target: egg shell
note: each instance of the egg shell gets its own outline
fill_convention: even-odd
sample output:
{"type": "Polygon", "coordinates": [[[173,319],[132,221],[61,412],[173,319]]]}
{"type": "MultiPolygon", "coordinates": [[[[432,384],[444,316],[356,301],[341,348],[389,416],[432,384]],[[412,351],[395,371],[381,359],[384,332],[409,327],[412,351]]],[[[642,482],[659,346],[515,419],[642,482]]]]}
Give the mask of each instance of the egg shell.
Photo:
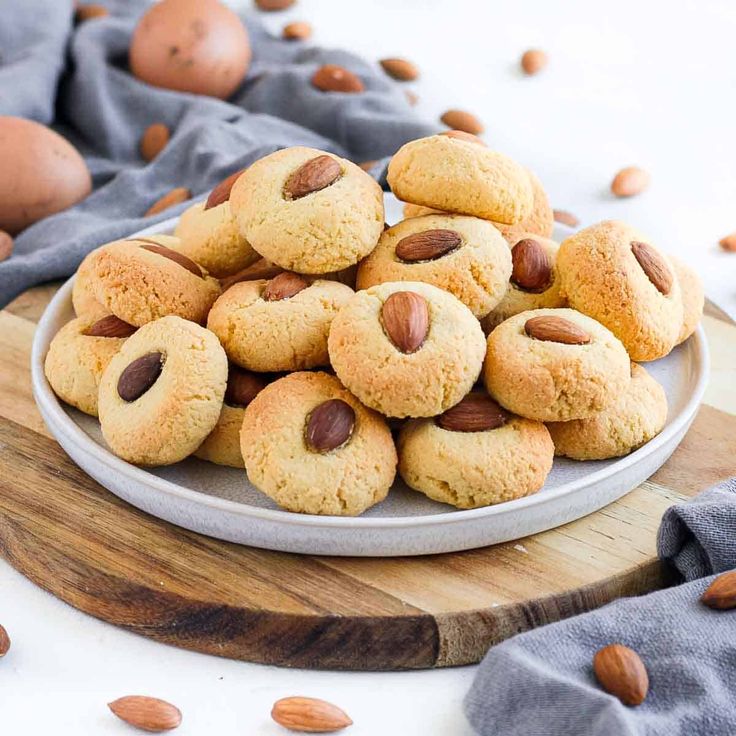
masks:
{"type": "Polygon", "coordinates": [[[152,85],[174,90],[207,95],[223,99],[228,98],[245,78],[251,59],[251,49],[247,31],[237,14],[216,0],[162,0],[146,12],[138,23],[132,37],[129,54],[130,69],[135,76],[152,85]]]}
{"type": "Polygon", "coordinates": [[[43,125],[33,121],[11,116],[0,116],[0,228],[12,234],[16,234],[26,227],[43,218],[68,208],[85,198],[91,191],[91,176],[85,162],[77,150],[60,135],[43,125]]]}

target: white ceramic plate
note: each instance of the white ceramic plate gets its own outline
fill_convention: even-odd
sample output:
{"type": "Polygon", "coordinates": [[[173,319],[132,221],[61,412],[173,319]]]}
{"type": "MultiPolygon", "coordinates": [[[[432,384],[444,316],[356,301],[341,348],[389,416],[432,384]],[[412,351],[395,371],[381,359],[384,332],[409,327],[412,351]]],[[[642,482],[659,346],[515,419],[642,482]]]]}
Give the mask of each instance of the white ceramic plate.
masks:
{"type": "MultiPolygon", "coordinates": [[[[58,402],[43,374],[43,363],[50,341],[61,326],[73,317],[70,279],[53,298],[39,323],[32,350],[32,376],[34,396],[47,426],[70,457],[99,483],[124,500],[150,514],[186,528],[227,541],[287,552],[352,556],[393,556],[431,554],[469,549],[502,542],[543,531],[584,516],[620,498],[653,474],[668,458],[684,436],[700,404],[708,376],[708,352],[702,328],[668,356],[645,367],[664,386],[669,404],[669,418],[663,431],[655,439],[627,457],[615,460],[580,462],[557,458],[543,489],[532,496],[486,508],[461,511],[430,500],[397,481],[387,499],[358,518],[313,516],[285,512],[248,483],[244,472],[192,458],[169,468],[141,469],[116,457],[107,449],[96,420],[58,402]]],[[[173,229],[174,219],[140,233],[163,232],[173,229]]]]}

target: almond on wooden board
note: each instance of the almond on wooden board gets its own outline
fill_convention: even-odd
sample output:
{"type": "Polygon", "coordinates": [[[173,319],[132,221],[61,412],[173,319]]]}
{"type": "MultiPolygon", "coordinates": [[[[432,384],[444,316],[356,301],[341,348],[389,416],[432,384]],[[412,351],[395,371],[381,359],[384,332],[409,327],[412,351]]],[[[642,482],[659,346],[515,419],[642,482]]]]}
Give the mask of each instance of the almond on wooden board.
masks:
{"type": "Polygon", "coordinates": [[[525,332],[529,337],[542,341],[555,342],[570,345],[581,345],[588,344],[591,339],[589,334],[582,328],[573,322],[564,318],[552,315],[544,315],[531,318],[525,323],[525,332]]]}
{"type": "Polygon", "coordinates": [[[156,733],[175,729],[181,724],[182,718],[181,712],[173,705],[163,700],[146,696],[135,695],[120,698],[108,704],[109,709],[119,718],[130,725],[143,730],[156,733]]]}
{"type": "Polygon", "coordinates": [[[148,162],[152,161],[166,146],[170,139],[170,130],[164,123],[154,123],[145,130],[141,138],[139,146],[141,155],[144,160],[148,162]]]}
{"type": "Polygon", "coordinates": [[[274,11],[278,11],[286,9],[292,6],[295,2],[295,0],[255,0],[256,5],[260,10],[269,12],[274,11]]]}
{"type": "Polygon", "coordinates": [[[543,50],[537,49],[529,49],[523,53],[520,61],[521,67],[525,74],[530,75],[534,75],[541,71],[547,66],[548,60],[547,54],[543,50]]]}
{"type": "Polygon", "coordinates": [[[381,59],[379,63],[386,73],[395,80],[402,81],[412,81],[418,78],[419,71],[415,64],[406,59],[395,57],[389,58],[381,59]]]}
{"type": "Polygon", "coordinates": [[[403,353],[408,354],[416,352],[425,342],[429,329],[429,310],[427,302],[424,297],[414,292],[408,291],[399,291],[392,294],[385,300],[381,310],[381,320],[386,334],[397,349],[403,353]]]}
{"type": "Polygon", "coordinates": [[[487,431],[498,428],[504,425],[508,419],[508,415],[495,401],[485,394],[475,392],[467,395],[459,403],[436,418],[436,424],[447,431],[469,432],[487,431]]]}
{"type": "Polygon", "coordinates": [[[593,662],[594,673],[599,683],[606,691],[615,696],[625,705],[634,706],[641,704],[647,696],[649,684],[647,671],[639,655],[633,650],[621,644],[612,644],[601,649],[595,654],[593,662]]]}
{"type": "Polygon", "coordinates": [[[441,121],[450,128],[475,135],[483,133],[484,127],[480,120],[474,115],[466,111],[455,109],[450,109],[441,116],[441,121]]]}
{"type": "Polygon", "coordinates": [[[727,610],[736,609],[736,570],[732,570],[721,574],[715,578],[704,592],[700,599],[702,603],[710,608],[718,610],[727,610]]]}
{"type": "Polygon", "coordinates": [[[319,68],[314,74],[311,81],[316,88],[326,92],[358,93],[363,92],[365,88],[363,82],[357,75],[341,66],[332,64],[326,64],[319,68]]]}
{"type": "Polygon", "coordinates": [[[639,264],[651,282],[662,295],[668,295],[671,290],[674,278],[672,272],[660,253],[652,246],[646,243],[638,241],[632,241],[631,244],[632,251],[639,264]]]}
{"type": "Polygon", "coordinates": [[[281,301],[294,296],[305,289],[311,284],[301,275],[291,272],[286,271],[279,274],[269,281],[264,290],[262,296],[265,301],[281,301]]]}
{"type": "Polygon", "coordinates": [[[143,250],[151,252],[166,258],[174,262],[199,278],[203,278],[203,274],[201,268],[193,261],[183,254],[161,245],[153,243],[140,246],[143,250]]]}
{"type": "Polygon", "coordinates": [[[215,186],[207,198],[204,208],[206,210],[220,205],[229,200],[232,188],[237,180],[246,169],[240,169],[227,177],[215,186]]]}
{"type": "Polygon", "coordinates": [[[144,217],[154,216],[175,205],[185,202],[191,197],[191,193],[189,189],[182,187],[178,187],[171,190],[157,201],[144,213],[144,217]]]}
{"type": "Polygon", "coordinates": [[[164,357],[161,352],[152,352],[138,358],[129,364],[120,374],[117,385],[117,391],[120,398],[127,402],[135,401],[148,391],[155,383],[160,375],[163,367],[164,357]]]}
{"type": "Polygon", "coordinates": [[[553,212],[554,221],[572,228],[579,226],[579,219],[573,214],[567,211],[555,209],[553,212]]]}
{"type": "Polygon", "coordinates": [[[324,700],[296,696],[281,699],[274,704],[271,714],[272,718],[280,725],[290,730],[314,733],[331,733],[345,728],[353,724],[349,716],[338,707],[324,700]]]}
{"type": "Polygon", "coordinates": [[[309,23],[302,21],[295,21],[285,25],[282,32],[283,38],[287,40],[305,40],[312,36],[313,31],[312,27],[309,23]]]}
{"type": "Polygon", "coordinates": [[[10,648],[11,642],[8,634],[5,628],[0,624],[0,658],[6,655],[10,648]]]}
{"type": "Polygon", "coordinates": [[[333,184],[343,174],[339,163],[329,155],[320,155],[302,164],[288,179],[284,187],[284,195],[289,199],[298,199],[312,193],[323,189],[333,184]]]}
{"type": "Polygon", "coordinates": [[[87,336],[110,338],[126,338],[132,335],[138,329],[114,315],[109,315],[98,320],[85,330],[83,334],[87,336]]]}
{"type": "Polygon", "coordinates": [[[551,283],[552,269],[548,255],[540,243],[533,239],[528,238],[518,241],[511,250],[513,268],[511,278],[512,283],[521,289],[533,293],[539,293],[547,289],[551,283]]]}
{"type": "Polygon", "coordinates": [[[413,233],[400,240],[395,249],[396,256],[406,262],[418,262],[438,259],[458,249],[462,244],[462,237],[455,231],[448,229],[431,229],[424,231],[413,233]]]}
{"type": "Polygon", "coordinates": [[[78,22],[82,22],[96,18],[100,18],[109,15],[109,11],[103,5],[90,3],[91,4],[78,4],[76,8],[75,15],[78,22]]]}
{"type": "Polygon", "coordinates": [[[736,252],[736,233],[733,233],[726,236],[719,241],[719,245],[724,251],[731,252],[736,252]]]}
{"type": "Polygon", "coordinates": [[[339,399],[332,399],[324,402],[317,406],[310,414],[307,421],[305,436],[306,443],[314,452],[328,452],[341,446],[347,442],[352,435],[355,423],[355,412],[350,405],[339,399]]]}
{"type": "Polygon", "coordinates": [[[4,261],[12,255],[14,244],[14,240],[12,236],[4,230],[0,230],[0,262],[4,261]]]}
{"type": "Polygon", "coordinates": [[[621,169],[615,176],[611,184],[611,192],[618,197],[628,197],[637,195],[644,191],[648,186],[650,182],[650,175],[642,169],[633,166],[621,169]]]}

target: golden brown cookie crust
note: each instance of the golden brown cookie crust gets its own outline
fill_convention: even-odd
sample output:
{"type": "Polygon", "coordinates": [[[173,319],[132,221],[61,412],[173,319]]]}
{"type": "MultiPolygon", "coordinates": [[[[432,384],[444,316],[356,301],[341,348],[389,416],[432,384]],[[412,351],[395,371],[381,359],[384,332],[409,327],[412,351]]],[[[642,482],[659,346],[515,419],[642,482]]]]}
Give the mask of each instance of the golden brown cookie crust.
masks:
{"type": "Polygon", "coordinates": [[[240,447],[240,432],[246,408],[231,406],[225,403],[222,407],[219,418],[214,428],[193,454],[199,458],[220,465],[238,468],[245,468],[240,447]]]}
{"type": "Polygon", "coordinates": [[[386,422],[376,413],[366,408],[332,376],[321,372],[297,372],[271,383],[247,406],[241,432],[241,448],[249,480],[284,509],[300,513],[355,516],[384,499],[394,479],[397,460],[395,446],[386,422]],[[311,412],[322,403],[333,399],[343,400],[354,410],[356,419],[352,434],[345,444],[328,452],[315,452],[305,443],[305,427],[311,412]]]}
{"type": "Polygon", "coordinates": [[[611,406],[591,418],[547,424],[554,443],[556,454],[578,460],[597,460],[623,456],[642,446],[659,434],[666,422],[668,407],[664,389],[639,365],[631,363],[631,381],[629,387],[618,395],[611,406]]]}
{"type": "Polygon", "coordinates": [[[378,285],[357,293],[340,311],[333,321],[328,342],[330,359],[339,378],[364,404],[390,417],[435,416],[457,403],[472,387],[479,375],[485,351],[485,343],[480,325],[467,307],[449,293],[429,284],[414,282],[391,282],[378,285]],[[422,347],[415,352],[407,354],[400,351],[387,336],[381,321],[381,308],[390,295],[405,291],[413,292],[425,298],[429,307],[429,331],[422,347]]]}
{"type": "Polygon", "coordinates": [[[521,416],[540,421],[565,421],[592,416],[612,404],[618,394],[626,390],[630,381],[630,361],[622,344],[611,332],[593,319],[571,309],[539,309],[520,313],[508,319],[493,330],[488,338],[486,358],[483,371],[483,380],[490,394],[506,409],[521,416]],[[583,329],[590,337],[589,344],[573,345],[535,339],[527,335],[524,327],[530,318],[549,316],[566,319],[583,329]]]}
{"type": "Polygon", "coordinates": [[[507,245],[495,227],[486,221],[471,217],[442,214],[406,220],[384,231],[375,250],[358,267],[357,289],[365,289],[380,283],[391,281],[418,281],[432,284],[451,293],[467,306],[477,318],[484,316],[502,300],[506,292],[511,271],[511,259],[507,245]],[[395,249],[403,239],[434,230],[455,232],[461,237],[461,244],[454,250],[439,258],[415,262],[402,260],[395,249]]]}
{"type": "Polygon", "coordinates": [[[678,258],[670,256],[681,290],[683,306],[683,322],[676,343],[680,344],[693,334],[702,318],[705,298],[702,281],[695,271],[678,258]]]}

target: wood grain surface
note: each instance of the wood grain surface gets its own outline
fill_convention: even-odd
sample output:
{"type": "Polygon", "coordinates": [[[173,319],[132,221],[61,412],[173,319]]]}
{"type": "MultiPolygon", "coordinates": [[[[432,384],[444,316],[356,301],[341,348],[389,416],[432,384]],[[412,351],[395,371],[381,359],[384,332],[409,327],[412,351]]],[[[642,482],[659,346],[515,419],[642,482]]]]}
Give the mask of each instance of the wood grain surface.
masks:
{"type": "Polygon", "coordinates": [[[733,473],[736,430],[736,326],[719,310],[709,305],[704,322],[712,353],[712,375],[705,402],[681,446],[657,474],[622,499],[585,518],[541,534],[484,549],[426,557],[384,559],[307,557],[247,548],[198,535],[149,516],[113,496],[75,466],[47,432],[32,399],[29,362],[35,324],[58,285],[47,285],[26,292],[0,313],[0,553],[23,574],[64,601],[100,619],[175,646],[233,658],[294,667],[372,670],[440,667],[478,662],[489,646],[515,633],[597,607],[618,597],[644,593],[668,584],[668,573],[655,558],[655,535],[663,510],[733,473]]]}

